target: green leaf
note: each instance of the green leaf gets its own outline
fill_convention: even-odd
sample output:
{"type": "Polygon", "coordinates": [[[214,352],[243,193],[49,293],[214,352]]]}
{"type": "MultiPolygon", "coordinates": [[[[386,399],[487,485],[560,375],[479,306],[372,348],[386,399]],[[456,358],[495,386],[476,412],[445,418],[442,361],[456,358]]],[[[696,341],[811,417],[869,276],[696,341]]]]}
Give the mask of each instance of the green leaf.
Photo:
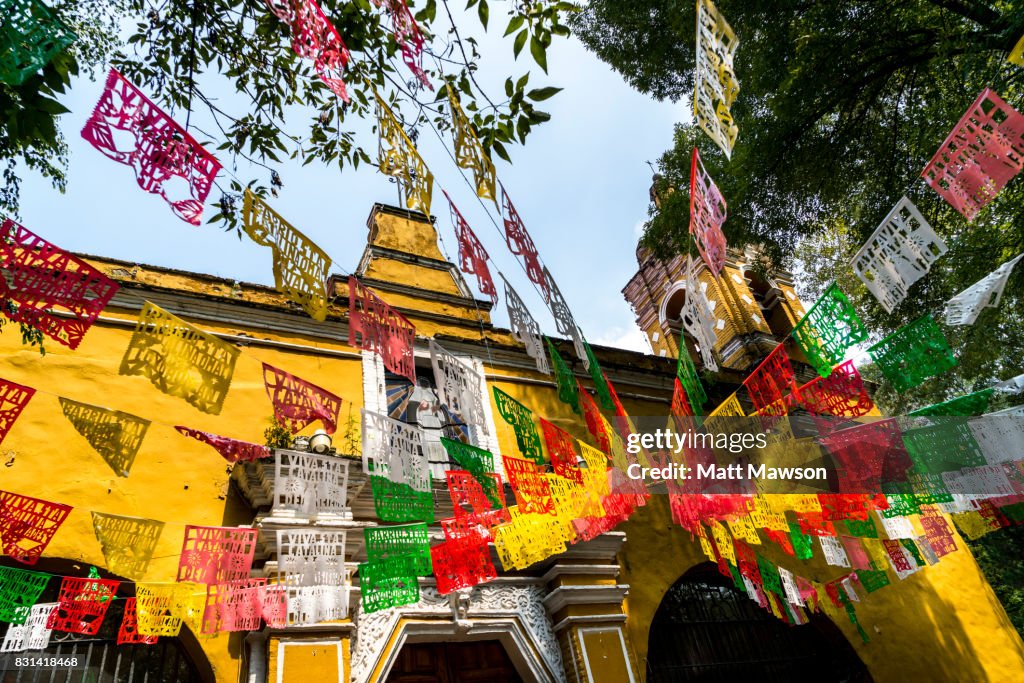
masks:
{"type": "Polygon", "coordinates": [[[503,37],[505,37],[511,34],[521,28],[526,18],[522,15],[516,15],[510,20],[503,37]]]}
{"type": "Polygon", "coordinates": [[[512,163],[507,151],[502,143],[495,140],[493,144],[493,149],[497,154],[501,158],[507,162],[512,163]]]}
{"type": "Polygon", "coordinates": [[[507,97],[512,97],[514,91],[514,87],[511,78],[507,78],[505,84],[505,92],[507,97]]]}
{"type": "Polygon", "coordinates": [[[526,137],[529,133],[531,125],[527,117],[522,115],[518,120],[516,126],[516,131],[521,144],[525,144],[526,137]]]}
{"type": "Polygon", "coordinates": [[[434,21],[436,17],[437,4],[435,0],[427,0],[427,2],[423,9],[416,13],[415,18],[419,23],[430,23],[434,21]]]}
{"type": "Polygon", "coordinates": [[[516,90],[522,90],[525,86],[529,80],[530,72],[528,72],[518,80],[516,84],[516,90]]]}
{"type": "Polygon", "coordinates": [[[525,44],[528,37],[528,29],[525,28],[519,32],[514,40],[513,49],[514,55],[517,59],[525,44]]]}
{"type": "Polygon", "coordinates": [[[536,102],[547,100],[562,90],[564,88],[554,87],[543,87],[545,88],[533,89],[526,94],[528,98],[536,102]]]}
{"type": "Polygon", "coordinates": [[[486,0],[480,0],[480,3],[478,7],[478,15],[481,22],[486,31],[488,23],[489,15],[489,10],[488,5],[486,0]]]}
{"type": "Polygon", "coordinates": [[[547,73],[546,48],[538,38],[535,36],[530,39],[530,51],[536,63],[547,73]]]}

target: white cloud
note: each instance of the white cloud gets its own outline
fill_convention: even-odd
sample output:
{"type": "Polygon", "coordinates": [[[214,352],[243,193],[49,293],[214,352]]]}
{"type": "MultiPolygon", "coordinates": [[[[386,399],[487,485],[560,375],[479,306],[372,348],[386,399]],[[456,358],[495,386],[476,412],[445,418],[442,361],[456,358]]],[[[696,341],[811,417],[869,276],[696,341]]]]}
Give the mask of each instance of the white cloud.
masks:
{"type": "Polygon", "coordinates": [[[649,354],[652,352],[647,336],[636,326],[630,326],[626,328],[616,326],[601,330],[599,334],[593,339],[587,339],[593,344],[649,354]]]}

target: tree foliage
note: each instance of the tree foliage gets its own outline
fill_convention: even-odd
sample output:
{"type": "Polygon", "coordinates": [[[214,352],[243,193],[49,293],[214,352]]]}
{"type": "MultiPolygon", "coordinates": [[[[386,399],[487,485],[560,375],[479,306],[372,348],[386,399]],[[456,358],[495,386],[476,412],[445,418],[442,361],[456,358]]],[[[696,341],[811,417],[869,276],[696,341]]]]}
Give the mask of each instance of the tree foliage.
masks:
{"type": "MultiPolygon", "coordinates": [[[[110,63],[184,124],[230,168],[240,159],[265,168],[260,179],[220,178],[223,200],[209,218],[235,227],[235,197],[247,184],[262,194],[280,184],[286,161],[356,167],[373,162],[375,140],[356,138],[353,119],[373,116],[372,86],[402,98],[398,113],[414,140],[419,124],[449,127],[443,83],[448,80],[456,87],[485,147],[508,161],[507,145],[524,142],[533,128],[551,117],[534,105],[557,92],[556,88],[528,88],[530,72],[508,78],[503,99],[484,92],[475,78],[481,59],[475,38],[462,36],[446,0],[426,0],[411,9],[428,42],[423,63],[435,90],[423,90],[402,61],[387,13],[367,0],[318,0],[354,57],[343,75],[352,99],[347,106],[314,75],[312,65],[292,52],[289,29],[270,12],[263,0],[205,0],[201,2],[151,2],[147,0],[64,0],[53,5],[58,15],[78,33],[81,40],[18,88],[0,84],[0,163],[8,164],[0,197],[0,210],[17,213],[19,181],[14,169],[19,162],[51,179],[58,189],[65,187],[65,144],[57,119],[66,110],[57,100],[81,69],[100,70],[110,63]]],[[[547,71],[546,52],[554,37],[569,35],[561,18],[573,5],[552,0],[532,0],[513,4],[504,28],[517,56],[528,43],[533,60],[547,71]]],[[[483,28],[493,23],[487,0],[468,0],[483,28]]]]}
{"type": "Polygon", "coordinates": [[[1021,562],[1021,558],[1024,553],[1024,526],[1012,526],[988,534],[972,541],[965,541],[1004,608],[1011,622],[1019,634],[1024,638],[1024,566],[1021,562]]]}
{"type": "MultiPolygon", "coordinates": [[[[929,311],[939,314],[946,300],[1024,249],[1024,179],[1017,179],[970,225],[919,179],[921,171],[978,94],[990,86],[1012,105],[1024,109],[1024,70],[1006,61],[1007,54],[1024,32],[1024,1],[972,2],[956,0],[758,0],[721,0],[716,3],[740,39],[735,66],[741,89],[732,109],[740,134],[730,162],[690,120],[677,126],[671,146],[658,161],[660,208],[654,207],[642,242],[664,258],[688,249],[690,152],[698,145],[705,165],[729,204],[725,231],[731,245],[761,244],[772,266],[789,265],[808,283],[802,294],[812,301],[832,279],[838,279],[878,338],[929,311]],[[914,201],[951,247],[892,315],[886,314],[849,271],[849,259],[904,193],[914,201]]],[[[693,3],[651,0],[622,3],[611,0],[593,0],[569,22],[577,36],[633,86],[658,98],[690,98],[694,88],[695,14],[693,3]]],[[[1000,310],[987,310],[973,327],[946,328],[960,359],[960,368],[893,404],[932,400],[1021,372],[1023,320],[1019,314],[1024,274],[1016,272],[1000,310]]]]}
{"type": "Polygon", "coordinates": [[[64,94],[83,63],[87,66],[97,64],[110,57],[118,27],[113,18],[121,0],[60,0],[51,4],[56,13],[77,32],[78,40],[66,51],[59,54],[38,74],[31,76],[17,87],[0,83],[0,166],[3,170],[3,181],[0,185],[0,212],[17,215],[20,181],[19,172],[28,169],[50,179],[57,189],[64,190],[67,146],[58,126],[58,117],[68,111],[57,99],[64,94]]]}
{"type": "MultiPolygon", "coordinates": [[[[108,65],[116,67],[204,143],[229,168],[262,166],[261,178],[220,176],[218,209],[207,213],[210,222],[239,230],[239,198],[245,186],[262,196],[278,191],[287,162],[359,168],[360,163],[373,164],[373,140],[357,138],[352,129],[356,118],[374,116],[372,89],[391,92],[392,105],[414,142],[420,126],[435,126],[439,133],[451,126],[444,83],[454,85],[486,151],[511,161],[507,145],[523,144],[534,127],[551,119],[549,114],[534,106],[558,93],[560,87],[529,87],[531,71],[508,77],[502,97],[490,97],[475,79],[482,58],[475,38],[462,36],[447,0],[425,0],[418,9],[409,4],[428,42],[422,59],[435,92],[425,90],[402,63],[387,13],[367,0],[318,0],[320,5],[354,57],[343,74],[352,102],[345,105],[292,50],[289,29],[270,12],[263,0],[207,0],[191,2],[152,2],[148,0],[55,0],[49,6],[79,37],[72,46],[19,86],[0,83],[0,214],[18,217],[21,175],[26,169],[43,175],[61,192],[66,188],[67,144],[58,119],[68,111],[59,100],[82,71],[94,76],[108,65]]],[[[570,34],[561,19],[574,6],[555,0],[525,0],[512,5],[504,31],[517,58],[527,44],[532,59],[547,73],[547,50],[555,37],[570,34]]],[[[467,0],[485,31],[492,22],[487,0],[467,0]]],[[[41,333],[29,326],[20,325],[23,342],[43,349],[41,333]]]]}

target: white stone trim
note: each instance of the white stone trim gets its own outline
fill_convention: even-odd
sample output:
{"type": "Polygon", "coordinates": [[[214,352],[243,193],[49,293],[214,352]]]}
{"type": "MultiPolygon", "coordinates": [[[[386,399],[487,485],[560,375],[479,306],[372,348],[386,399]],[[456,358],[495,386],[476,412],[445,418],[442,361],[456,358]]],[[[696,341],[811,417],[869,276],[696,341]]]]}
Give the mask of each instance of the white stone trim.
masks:
{"type": "Polygon", "coordinates": [[[603,576],[614,578],[618,576],[621,570],[619,564],[569,564],[555,563],[541,578],[542,583],[547,583],[560,576],[569,575],[580,575],[603,576]]]}
{"type": "Polygon", "coordinates": [[[559,644],[542,601],[544,590],[538,585],[504,584],[500,582],[478,586],[451,596],[441,596],[433,586],[421,586],[421,600],[416,604],[365,614],[360,606],[356,614],[351,657],[351,683],[370,683],[370,675],[378,667],[381,672],[381,679],[385,678],[406,639],[414,642],[467,641],[498,638],[503,641],[510,656],[526,679],[547,683],[566,683],[559,644]],[[383,650],[393,636],[395,642],[386,659],[383,650]]]}
{"type": "Polygon", "coordinates": [[[590,624],[595,623],[604,624],[625,623],[627,620],[627,614],[619,614],[603,615],[600,614],[596,615],[587,615],[567,616],[554,626],[553,630],[558,633],[569,627],[580,624],[590,624]]]}
{"type": "Polygon", "coordinates": [[[599,584],[579,585],[559,586],[552,590],[544,597],[543,601],[550,614],[556,613],[568,605],[573,604],[582,604],[593,605],[600,604],[621,605],[629,591],[629,586],[625,584],[607,585],[599,584]]]}
{"type": "Polygon", "coordinates": [[[382,360],[379,355],[371,351],[364,351],[362,353],[363,399],[364,409],[387,415],[387,409],[386,388],[384,384],[385,371],[382,360]]]}
{"type": "Polygon", "coordinates": [[[670,284],[666,282],[666,290],[662,297],[661,301],[658,307],[658,319],[663,329],[667,323],[667,305],[672,296],[677,292],[681,290],[686,290],[687,284],[687,279],[683,277],[670,284]]]}

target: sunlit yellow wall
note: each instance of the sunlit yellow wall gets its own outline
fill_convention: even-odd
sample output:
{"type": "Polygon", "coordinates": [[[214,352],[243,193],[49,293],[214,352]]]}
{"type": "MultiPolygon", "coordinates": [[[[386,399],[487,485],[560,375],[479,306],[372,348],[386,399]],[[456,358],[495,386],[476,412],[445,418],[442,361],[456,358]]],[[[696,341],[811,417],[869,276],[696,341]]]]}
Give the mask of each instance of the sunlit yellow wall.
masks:
{"type": "MultiPolygon", "coordinates": [[[[1024,646],[960,537],[956,536],[959,550],[901,582],[889,571],[891,584],[867,596],[856,606],[857,614],[871,641],[864,645],[845,613],[834,610],[822,590],[821,601],[830,617],[840,627],[877,682],[906,683],[910,681],[981,681],[1004,682],[1024,680],[1024,646]]],[[[619,528],[628,534],[622,555],[623,581],[630,584],[627,629],[643,669],[647,656],[650,624],[667,589],[693,566],[706,561],[697,541],[672,521],[665,497],[653,496],[650,503],[619,528]]],[[[844,569],[826,566],[816,543],[815,556],[810,562],[795,561],[769,541],[755,549],[764,556],[806,578],[822,583],[841,577],[844,569]]]]}
{"type": "MultiPolygon", "coordinates": [[[[70,504],[76,508],[51,545],[46,557],[61,558],[102,567],[103,559],[91,528],[89,510],[157,519],[168,522],[146,580],[167,582],[175,577],[184,524],[234,525],[251,523],[251,512],[229,490],[227,465],[213,450],[170,429],[176,423],[259,443],[273,410],[264,390],[260,362],[265,361],[324,387],[345,399],[340,421],[357,420],[363,400],[361,362],[358,357],[331,357],[332,352],[351,353],[337,319],[345,314],[344,305],[333,305],[324,337],[270,332],[253,323],[246,326],[194,321],[205,330],[291,344],[304,348],[273,348],[254,342],[243,350],[221,415],[203,414],[182,400],[161,394],[145,378],[120,376],[117,371],[131,333],[130,327],[100,321],[75,353],[49,342],[47,356],[23,347],[12,329],[0,336],[0,377],[40,389],[0,449],[4,464],[1,488],[70,504]],[[67,422],[57,404],[56,394],[161,421],[152,425],[129,477],[119,479],[67,422]]],[[[878,680],[1024,680],[1023,647],[967,550],[962,550],[901,583],[874,593],[858,606],[858,612],[873,641],[863,646],[842,614],[834,617],[878,680]]],[[[666,590],[692,565],[703,560],[699,547],[671,519],[663,497],[655,497],[621,528],[629,537],[620,558],[623,570],[620,582],[630,584],[626,647],[637,654],[637,669],[643,672],[650,622],[666,590]]],[[[265,288],[238,286],[208,278],[104,262],[100,266],[145,297],[147,287],[189,293],[205,300],[235,301],[232,311],[240,320],[254,320],[271,308],[278,315],[291,309],[279,295],[265,288]]],[[[498,386],[537,413],[578,437],[590,441],[583,419],[558,400],[550,378],[531,370],[485,361],[490,386],[498,386]]],[[[470,342],[485,333],[494,347],[512,345],[509,333],[482,331],[475,310],[421,297],[388,293],[383,298],[422,313],[415,320],[419,335],[448,334],[470,342]],[[451,314],[463,320],[441,320],[428,314],[451,314]]],[[[633,400],[628,393],[658,394],[617,380],[622,370],[649,371],[655,376],[671,376],[670,364],[623,352],[601,351],[602,361],[632,415],[664,415],[668,402],[633,400]]],[[[224,636],[199,640],[220,682],[238,680],[241,651],[224,636]]],[[[375,233],[380,247],[429,249],[421,224],[404,243],[391,224],[375,233]]],[[[770,548],[767,555],[806,577],[823,582],[836,577],[835,569],[821,566],[819,560],[797,566],[770,548]]],[[[457,292],[451,274],[421,267],[415,284],[457,292]]],[[[405,264],[380,255],[368,262],[379,276],[406,278],[405,264]]],[[[501,454],[518,455],[512,430],[495,414],[501,454]]],[[[588,655],[611,658],[622,651],[597,638],[587,642],[588,655]]],[[[103,316],[133,322],[136,310],[109,308],[103,316]]],[[[302,313],[294,313],[298,329],[307,322],[302,313]]],[[[313,670],[298,672],[310,680],[318,680],[313,670]]],[[[269,651],[273,666],[277,647],[272,639],[269,651]]],[[[336,294],[348,293],[339,283],[336,294]]]]}
{"type": "MultiPolygon", "coordinates": [[[[73,511],[50,545],[45,557],[65,558],[82,563],[84,576],[88,565],[105,566],[92,529],[90,510],[149,518],[167,522],[145,580],[174,581],[185,524],[233,526],[252,523],[251,511],[229,491],[227,463],[212,449],[171,429],[178,424],[261,443],[273,409],[262,385],[261,360],[291,372],[343,397],[342,422],[350,415],[357,421],[362,401],[360,360],[317,356],[316,349],[352,350],[343,343],[270,333],[260,329],[197,323],[206,330],[309,345],[314,353],[298,353],[253,345],[243,350],[221,415],[204,414],[182,400],[162,394],[144,378],[118,375],[118,369],[132,330],[102,322],[92,328],[76,352],[47,341],[45,358],[36,350],[22,346],[16,328],[0,333],[0,377],[36,388],[37,393],[0,447],[3,464],[0,488],[75,506],[73,511]],[[153,421],[128,478],[118,477],[63,416],[56,395],[128,412],[153,421]]],[[[237,678],[239,648],[229,649],[227,635],[199,640],[219,680],[232,681],[237,678]]],[[[185,278],[137,272],[138,279],[183,286],[185,278]]],[[[133,321],[135,313],[109,308],[103,316],[133,321]]],[[[281,303],[276,294],[253,290],[250,297],[281,303]]],[[[210,290],[191,282],[188,288],[210,290]]],[[[226,297],[231,287],[220,285],[226,297]]]]}
{"type": "Polygon", "coordinates": [[[310,634],[299,637],[280,638],[275,636],[268,639],[268,681],[282,681],[282,683],[308,683],[347,680],[351,669],[350,640],[348,636],[310,634]],[[338,648],[342,649],[339,662],[338,648]]]}
{"type": "MultiPolygon", "coordinates": [[[[789,280],[780,279],[774,283],[782,293],[776,305],[766,312],[762,311],[747,280],[747,255],[730,251],[730,257],[717,278],[702,264],[698,264],[697,278],[717,320],[722,321],[716,325],[714,348],[721,367],[746,370],[770,351],[776,340],[790,331],[804,311],[789,280]]],[[[679,332],[671,327],[662,318],[662,311],[668,297],[680,304],[679,293],[673,289],[676,284],[685,282],[687,275],[685,257],[678,257],[667,262],[657,260],[641,249],[638,253],[640,269],[622,291],[636,314],[637,323],[647,336],[655,355],[675,356],[679,347],[679,332]]],[[[677,312],[669,311],[670,317],[677,312]]]]}

